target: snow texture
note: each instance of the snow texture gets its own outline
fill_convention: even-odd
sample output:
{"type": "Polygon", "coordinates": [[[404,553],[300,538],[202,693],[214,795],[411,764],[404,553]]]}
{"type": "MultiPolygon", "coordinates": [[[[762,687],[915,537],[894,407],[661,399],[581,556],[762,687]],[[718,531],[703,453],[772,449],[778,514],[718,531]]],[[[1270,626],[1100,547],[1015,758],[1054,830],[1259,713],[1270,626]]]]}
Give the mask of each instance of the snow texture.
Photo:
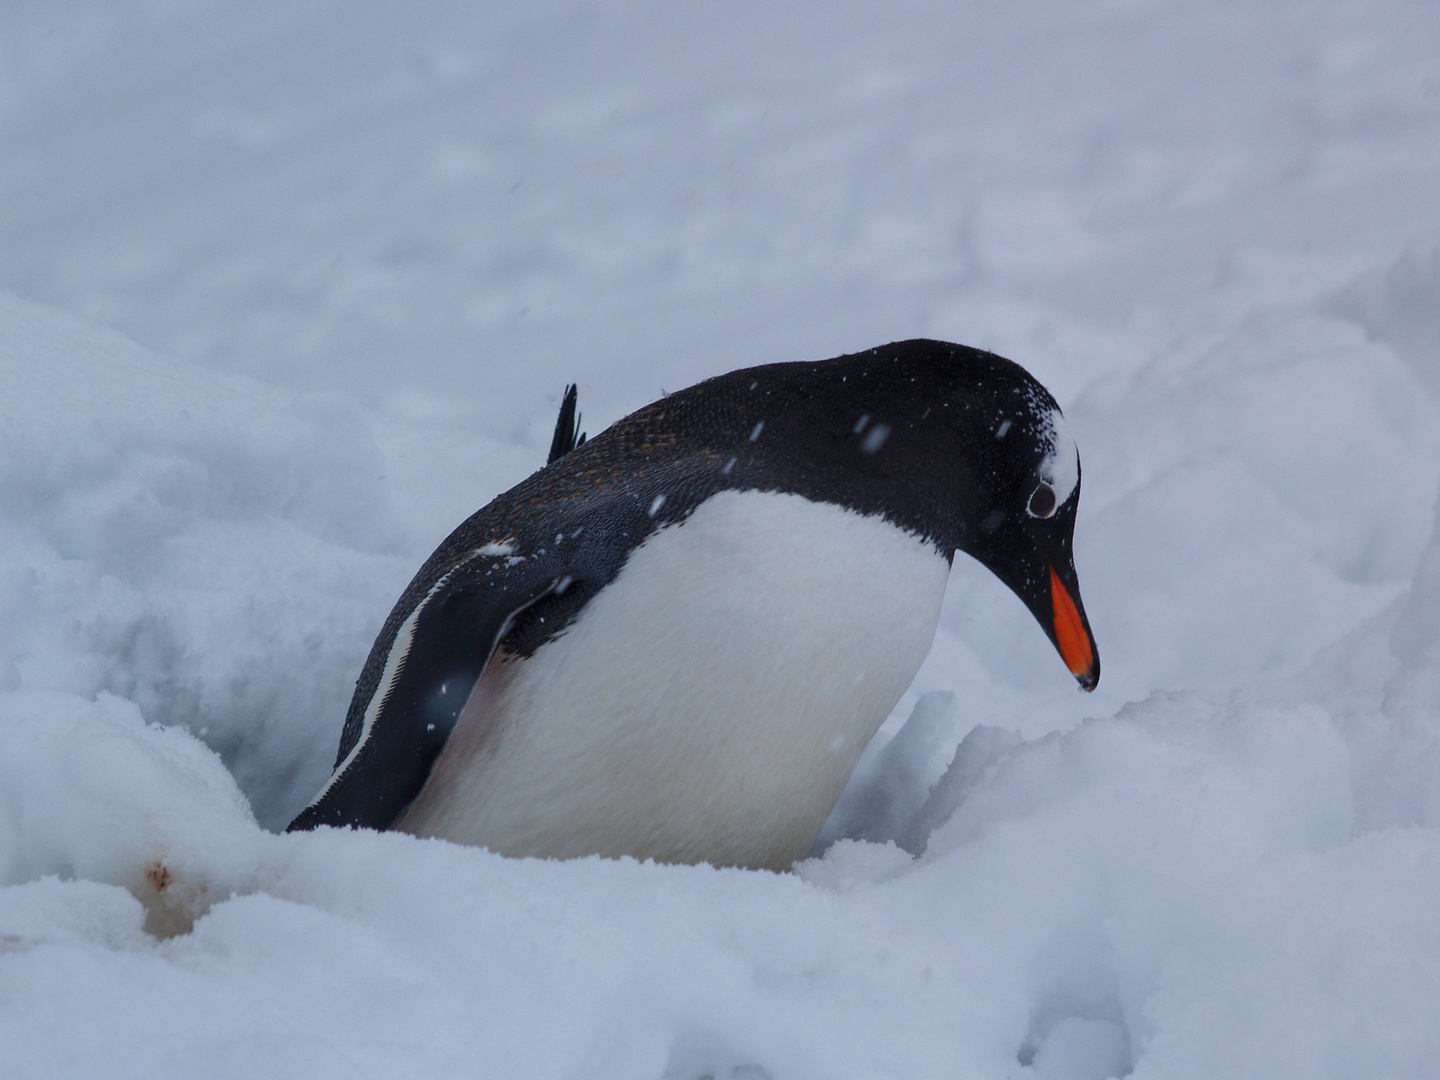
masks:
{"type": "Polygon", "coordinates": [[[9,1077],[600,1078],[1412,1078],[1435,1074],[1440,1037],[1440,7],[1426,0],[1254,4],[1237,0],[1044,0],[1031,4],[487,4],[177,0],[128,5],[18,0],[0,9],[0,1076],[9,1077]],[[1096,693],[1082,696],[1031,617],[985,570],[958,559],[929,657],[866,755],[811,858],[782,874],[605,860],[527,861],[394,833],[276,833],[327,777],[353,681],[388,608],[425,555],[460,519],[543,463],[560,391],[577,380],[590,432],[668,390],[750,363],[825,357],[920,333],[994,349],[1026,365],[1056,394],[1084,461],[1076,561],[1106,673],[1096,693]]]}

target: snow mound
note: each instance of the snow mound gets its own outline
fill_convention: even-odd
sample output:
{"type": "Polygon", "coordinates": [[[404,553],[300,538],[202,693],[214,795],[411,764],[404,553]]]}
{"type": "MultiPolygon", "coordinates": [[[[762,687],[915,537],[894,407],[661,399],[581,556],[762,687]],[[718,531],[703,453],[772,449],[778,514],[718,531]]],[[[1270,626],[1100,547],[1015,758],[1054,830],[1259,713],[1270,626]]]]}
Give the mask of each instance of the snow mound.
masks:
{"type": "MultiPolygon", "coordinates": [[[[8,803],[0,849],[0,879],[9,883],[72,878],[124,887],[147,907],[144,929],[159,936],[188,931],[195,917],[235,888],[216,878],[215,852],[227,852],[226,867],[259,834],[247,802],[216,755],[181,729],[146,725],[136,705],[104,692],[92,703],[56,691],[0,694],[0,778],[8,803]]],[[[124,932],[134,913],[129,906],[106,900],[106,916],[87,927],[71,926],[64,915],[59,925],[118,942],[134,936],[124,932]]],[[[65,892],[46,885],[52,896],[65,892]]]]}
{"type": "MultiPolygon", "coordinates": [[[[8,300],[0,312],[0,353],[18,391],[7,412],[4,535],[8,594],[26,599],[5,640],[10,689],[0,695],[0,1033],[14,1076],[88,1076],[102,1054],[107,1075],[789,1077],[1008,1075],[1013,1077],[1419,1075],[1440,1049],[1428,1008],[1440,993],[1432,897],[1440,887],[1440,759],[1434,703],[1440,682],[1440,532],[1398,485],[1435,484],[1434,463],[1422,460],[1435,426],[1390,353],[1343,336],[1329,349],[1259,349],[1207,375],[1224,351],[1144,370],[1129,384],[1095,391],[1091,416],[1171,415],[1195,428],[1145,472],[1119,418],[1097,444],[1119,480],[1102,480],[1088,527],[1116,548],[1089,552],[1121,668],[1148,654],[1124,615],[1137,587],[1197,597],[1237,572],[1217,529],[1245,529],[1256,577],[1226,593],[1254,643],[1287,633],[1295,613],[1270,611],[1262,569],[1293,591],[1314,641],[1347,627],[1345,692],[1327,689],[1326,658],[1227,695],[1164,689],[1066,729],[1030,733],[983,721],[986,684],[955,671],[971,701],[945,691],[921,696],[897,735],[876,745],[832,820],[823,852],[786,875],[586,859],[563,863],[516,860],[401,835],[329,831],[278,837],[257,825],[242,790],[273,811],[319,780],[365,639],[410,565],[350,515],[385,520],[384,499],[346,459],[306,455],[337,426],[367,447],[365,417],[340,403],[319,420],[294,398],[169,364],[57,314],[8,300]],[[1330,424],[1370,441],[1341,460],[1288,427],[1275,445],[1250,430],[1266,396],[1290,392],[1318,370],[1343,376],[1337,391],[1367,404],[1330,424]],[[1247,504],[1265,513],[1184,518],[1217,550],[1186,542],[1177,506],[1265,487],[1247,504]],[[1339,476],[1339,499],[1280,496],[1319,461],[1339,476]],[[334,470],[358,492],[328,507],[300,505],[334,470]],[[1397,533],[1374,543],[1345,520],[1357,507],[1397,533]],[[1182,545],[1169,577],[1141,556],[1162,543],[1182,545]],[[1404,581],[1407,543],[1422,557],[1404,581]]],[[[1230,657],[1223,642],[1208,654],[1234,687],[1258,665],[1230,657]]],[[[1162,681],[1172,670],[1155,661],[1129,679],[1162,681]]]]}
{"type": "Polygon", "coordinates": [[[0,690],[61,690],[87,697],[106,691],[134,700],[152,722],[184,726],[216,747],[269,826],[279,824],[307,800],[328,770],[357,665],[385,611],[414,568],[393,553],[400,543],[380,481],[381,455],[367,420],[343,397],[298,396],[157,357],[112,332],[91,329],[72,318],[0,293],[0,521],[0,690]]]}
{"type": "Polygon", "coordinates": [[[0,8],[0,285],[67,310],[0,296],[0,1072],[14,1078],[641,1078],[750,1080],[1424,1077],[1440,1058],[1440,354],[1438,6],[1428,0],[1273,5],[1239,2],[827,5],[821,17],[792,5],[395,5],[260,0],[124,5],[68,0],[0,8]],[[1025,364],[1056,393],[1083,457],[1076,558],[1106,677],[1083,696],[1024,607],[983,569],[958,558],[931,656],[856,772],[812,857],[787,875],[606,861],[532,862],[387,833],[275,833],[328,774],[352,682],[391,603],[425,555],[462,518],[541,463],[560,387],[577,380],[590,432],[662,392],[746,364],[822,357],[921,334],[992,348],[1025,364]]]}

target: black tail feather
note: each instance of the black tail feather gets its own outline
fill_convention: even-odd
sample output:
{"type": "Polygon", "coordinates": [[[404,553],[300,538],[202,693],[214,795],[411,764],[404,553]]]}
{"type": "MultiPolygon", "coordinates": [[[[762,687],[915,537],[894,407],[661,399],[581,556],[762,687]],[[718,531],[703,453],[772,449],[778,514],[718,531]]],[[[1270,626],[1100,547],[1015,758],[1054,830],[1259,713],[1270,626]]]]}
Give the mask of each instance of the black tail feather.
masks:
{"type": "Polygon", "coordinates": [[[568,384],[565,390],[547,462],[551,464],[571,451],[584,444],[587,436],[579,430],[581,418],[577,411],[577,402],[578,390],[576,384],[568,384]]]}

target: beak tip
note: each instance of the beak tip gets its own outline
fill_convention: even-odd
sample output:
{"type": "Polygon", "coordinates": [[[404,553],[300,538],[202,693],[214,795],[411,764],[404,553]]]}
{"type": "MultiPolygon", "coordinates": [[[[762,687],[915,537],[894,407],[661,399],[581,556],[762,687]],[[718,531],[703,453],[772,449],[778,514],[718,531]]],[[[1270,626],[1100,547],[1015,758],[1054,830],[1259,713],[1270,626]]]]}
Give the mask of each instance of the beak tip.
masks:
{"type": "Polygon", "coordinates": [[[1093,639],[1082,615],[1076,598],[1070,594],[1052,565],[1050,569],[1051,598],[1053,613],[1051,625],[1054,642],[1064,662],[1083,690],[1090,693],[1099,682],[1100,665],[1093,639]]]}

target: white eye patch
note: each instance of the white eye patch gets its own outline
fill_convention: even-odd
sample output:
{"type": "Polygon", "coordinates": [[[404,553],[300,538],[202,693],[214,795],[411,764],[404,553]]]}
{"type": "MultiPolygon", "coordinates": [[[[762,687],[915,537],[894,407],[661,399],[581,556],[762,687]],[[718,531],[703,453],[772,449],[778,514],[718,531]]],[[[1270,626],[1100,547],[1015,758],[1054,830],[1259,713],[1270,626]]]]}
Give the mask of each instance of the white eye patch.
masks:
{"type": "Polygon", "coordinates": [[[1038,476],[1053,488],[1057,507],[1064,504],[1074,491],[1079,481],[1079,466],[1078,451],[1065,419],[1058,409],[1052,409],[1048,413],[1039,433],[1042,441],[1048,441],[1048,449],[1038,468],[1038,476]]]}

